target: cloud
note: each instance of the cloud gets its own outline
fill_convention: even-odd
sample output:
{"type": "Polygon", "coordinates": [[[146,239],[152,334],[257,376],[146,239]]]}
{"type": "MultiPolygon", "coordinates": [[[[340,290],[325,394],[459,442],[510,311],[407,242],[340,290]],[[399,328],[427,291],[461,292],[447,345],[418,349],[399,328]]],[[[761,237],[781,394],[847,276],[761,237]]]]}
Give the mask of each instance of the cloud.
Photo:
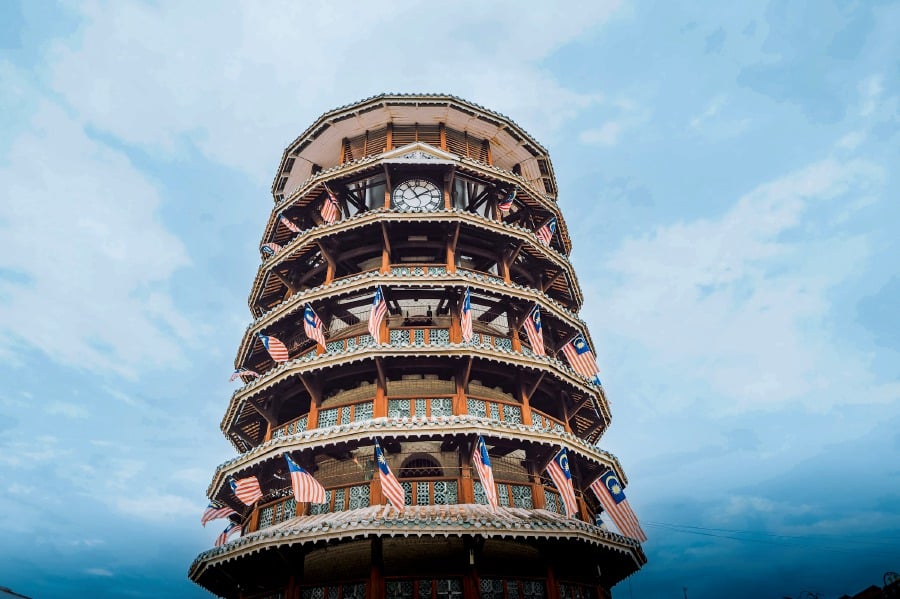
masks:
{"type": "Polygon", "coordinates": [[[621,123],[614,121],[607,121],[598,128],[585,130],[580,135],[580,142],[591,145],[600,145],[610,147],[615,146],[618,142],[622,127],[621,123]]]}
{"type": "Polygon", "coordinates": [[[148,492],[145,491],[139,495],[132,493],[110,497],[110,503],[121,513],[138,519],[156,522],[164,522],[196,512],[198,508],[197,503],[184,497],[172,494],[148,492]]]}
{"type": "Polygon", "coordinates": [[[750,124],[750,119],[744,118],[734,118],[722,113],[729,101],[725,94],[716,94],[709,102],[703,110],[688,121],[691,130],[708,138],[720,140],[737,136],[746,131],[750,124]]]}
{"type": "Polygon", "coordinates": [[[206,3],[131,4],[92,2],[74,6],[83,25],[80,35],[56,43],[49,53],[46,74],[52,87],[88,123],[122,140],[171,156],[197,146],[208,158],[251,174],[268,183],[281,149],[321,111],[385,91],[451,92],[517,117],[522,125],[538,124],[537,136],[544,140],[565,122],[599,100],[599,94],[565,89],[540,62],[558,49],[608,21],[618,9],[618,1],[595,2],[560,10],[551,5],[535,5],[524,11],[516,2],[447,4],[439,11],[426,4],[406,0],[385,4],[358,3],[309,6],[287,1],[269,3],[265,12],[252,3],[235,4],[228,10],[206,3]],[[217,35],[195,35],[198,22],[217,35]]]}
{"type": "Polygon", "coordinates": [[[133,166],[125,155],[88,136],[80,124],[54,103],[37,98],[28,131],[15,136],[0,172],[0,187],[5,191],[7,208],[0,219],[0,270],[22,273],[18,280],[0,278],[0,295],[4,300],[4,310],[0,314],[0,354],[15,356],[22,345],[35,347],[56,362],[95,372],[133,373],[140,367],[174,366],[182,352],[177,340],[191,335],[192,328],[172,305],[165,285],[174,272],[189,263],[184,247],[161,223],[158,214],[160,198],[153,184],[133,166]]]}
{"type": "Polygon", "coordinates": [[[112,577],[115,575],[110,570],[102,568],[89,568],[85,570],[85,574],[86,573],[93,576],[106,577],[112,577]]]}
{"type": "Polygon", "coordinates": [[[898,389],[887,386],[872,386],[864,361],[844,351],[829,338],[829,291],[859,269],[869,253],[866,237],[849,235],[834,227],[828,218],[861,197],[872,196],[880,187],[884,173],[868,161],[825,159],[760,186],[739,199],[722,216],[662,226],[647,236],[626,239],[604,264],[609,276],[600,289],[587,289],[593,300],[587,309],[603,314],[604,336],[635,344],[648,355],[642,369],[653,368],[660,377],[671,376],[700,395],[673,393],[655,399],[652,409],[675,410],[693,401],[706,402],[703,409],[725,412],[764,408],[802,400],[820,411],[836,403],[891,400],[898,389]]]}
{"type": "Polygon", "coordinates": [[[44,412],[50,415],[61,415],[71,419],[83,419],[88,417],[89,412],[84,406],[60,401],[54,401],[44,406],[44,412]]]}
{"type": "Polygon", "coordinates": [[[859,112],[860,116],[866,117],[872,115],[876,110],[883,91],[883,84],[881,76],[873,76],[866,79],[860,84],[859,89],[861,98],[859,112]]]}

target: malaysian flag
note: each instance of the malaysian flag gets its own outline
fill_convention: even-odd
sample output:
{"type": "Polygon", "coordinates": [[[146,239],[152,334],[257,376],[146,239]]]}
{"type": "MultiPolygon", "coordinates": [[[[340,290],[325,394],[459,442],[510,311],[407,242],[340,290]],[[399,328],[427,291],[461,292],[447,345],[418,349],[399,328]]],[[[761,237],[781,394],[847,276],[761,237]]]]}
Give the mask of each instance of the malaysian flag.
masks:
{"type": "Polygon", "coordinates": [[[594,380],[598,374],[598,370],[595,357],[584,337],[580,333],[570,342],[563,347],[563,352],[574,370],[580,374],[590,379],[594,380]]]}
{"type": "Polygon", "coordinates": [[[315,340],[320,345],[325,346],[325,340],[323,327],[323,323],[316,313],[309,304],[306,304],[304,311],[304,330],[308,338],[315,340]]]}
{"type": "Polygon", "coordinates": [[[335,222],[339,213],[339,205],[334,194],[326,184],[325,188],[327,195],[320,212],[323,219],[327,224],[331,224],[335,222]]]}
{"type": "Polygon", "coordinates": [[[241,368],[236,368],[229,378],[229,382],[233,382],[233,381],[245,376],[256,378],[260,376],[260,374],[252,370],[248,369],[244,367],[239,367],[241,368]]]}
{"type": "Polygon", "coordinates": [[[263,344],[265,348],[273,360],[277,362],[286,362],[289,358],[289,353],[285,345],[278,339],[272,336],[263,335],[262,333],[258,333],[257,335],[263,344]]]}
{"type": "Polygon", "coordinates": [[[308,472],[293,461],[286,452],[284,456],[287,462],[293,490],[294,497],[297,502],[326,503],[326,493],[324,487],[308,472]]]}
{"type": "Polygon", "coordinates": [[[260,249],[263,253],[265,255],[270,257],[275,255],[275,254],[283,249],[282,246],[274,242],[268,242],[263,244],[260,249]]]}
{"type": "Polygon", "coordinates": [[[507,194],[498,204],[498,208],[503,211],[509,211],[514,203],[518,189],[518,186],[514,186],[507,194]]]}
{"type": "Polygon", "coordinates": [[[479,435],[473,453],[473,459],[475,467],[484,490],[485,494],[492,509],[496,510],[498,503],[498,498],[493,476],[491,463],[483,437],[479,435]]]}
{"type": "Polygon", "coordinates": [[[544,345],[543,341],[541,319],[539,308],[536,303],[524,323],[524,327],[533,352],[538,355],[545,355],[544,345]]]}
{"type": "Polygon", "coordinates": [[[284,213],[280,213],[279,218],[280,222],[290,231],[295,233],[299,233],[301,231],[299,227],[292,221],[285,216],[284,213]]]}
{"type": "Polygon", "coordinates": [[[560,452],[556,454],[547,466],[546,470],[559,491],[565,506],[567,516],[574,516],[577,512],[577,504],[574,492],[573,486],[566,449],[562,448],[560,452]]]}
{"type": "Polygon", "coordinates": [[[391,471],[388,465],[380,444],[377,439],[374,439],[375,447],[375,459],[378,466],[382,492],[396,509],[403,509],[405,506],[405,495],[403,487],[391,471]]]}
{"type": "Polygon", "coordinates": [[[241,525],[232,522],[220,533],[215,542],[215,546],[218,547],[223,546],[227,541],[229,537],[235,534],[240,534],[242,530],[241,525]]]}
{"type": "Polygon", "coordinates": [[[623,491],[623,487],[612,470],[609,470],[589,485],[600,502],[604,510],[611,518],[622,534],[643,543],[647,538],[628,502],[623,491]]]}
{"type": "Polygon", "coordinates": [[[208,506],[201,516],[201,525],[204,526],[209,522],[216,519],[225,518],[236,513],[233,509],[227,506],[220,506],[213,503],[209,503],[208,506]]]}
{"type": "Polygon", "coordinates": [[[543,244],[549,246],[557,227],[557,222],[555,217],[553,217],[543,225],[536,231],[536,235],[543,244]]]}
{"type": "Polygon", "coordinates": [[[467,287],[465,291],[461,316],[461,321],[462,337],[465,342],[471,342],[474,336],[473,327],[473,322],[471,304],[470,289],[467,287]]]}
{"type": "Polygon", "coordinates": [[[236,480],[232,478],[229,479],[229,483],[232,490],[235,495],[240,501],[246,505],[252,505],[261,498],[263,497],[258,480],[254,475],[250,477],[236,480]]]}
{"type": "Polygon", "coordinates": [[[368,326],[368,330],[374,339],[376,343],[381,343],[380,328],[381,323],[387,313],[387,305],[381,288],[379,285],[376,289],[369,317],[368,326]]]}

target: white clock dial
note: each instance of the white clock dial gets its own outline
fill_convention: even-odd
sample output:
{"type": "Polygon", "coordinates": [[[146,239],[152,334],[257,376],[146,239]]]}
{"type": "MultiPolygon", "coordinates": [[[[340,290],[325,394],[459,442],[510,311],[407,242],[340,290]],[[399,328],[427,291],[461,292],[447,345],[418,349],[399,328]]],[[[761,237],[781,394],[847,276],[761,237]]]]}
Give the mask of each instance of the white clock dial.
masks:
{"type": "Polygon", "coordinates": [[[410,211],[434,211],[442,204],[442,193],[438,186],[429,180],[418,178],[412,178],[399,183],[394,189],[392,195],[393,205],[398,209],[410,211]]]}

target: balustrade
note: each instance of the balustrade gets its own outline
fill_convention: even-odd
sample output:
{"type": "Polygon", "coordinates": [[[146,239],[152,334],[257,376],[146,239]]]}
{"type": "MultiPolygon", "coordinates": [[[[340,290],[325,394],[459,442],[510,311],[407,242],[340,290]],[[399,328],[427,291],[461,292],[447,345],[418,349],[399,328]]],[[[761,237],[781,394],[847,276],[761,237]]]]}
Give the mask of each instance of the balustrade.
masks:
{"type": "Polygon", "coordinates": [[[388,417],[394,418],[411,417],[426,418],[443,417],[448,417],[453,415],[452,404],[453,401],[451,397],[443,397],[439,398],[388,398],[388,417]]]}
{"type": "Polygon", "coordinates": [[[520,405],[469,397],[467,401],[469,415],[488,419],[520,424],[522,423],[522,409],[520,405]]]}
{"type": "Polygon", "coordinates": [[[406,505],[448,505],[457,504],[459,495],[458,490],[459,485],[457,479],[446,479],[442,480],[402,480],[401,485],[404,489],[406,505]]]}
{"type": "Polygon", "coordinates": [[[309,514],[318,514],[344,511],[369,507],[371,495],[369,483],[349,485],[326,490],[326,502],[321,504],[310,504],[309,514]]]}
{"type": "MultiPolygon", "coordinates": [[[[505,507],[512,507],[528,509],[533,509],[534,505],[532,486],[527,484],[519,484],[497,481],[495,481],[498,494],[498,505],[505,507]]],[[[474,495],[476,503],[488,505],[483,485],[477,479],[474,483],[474,495]]]]}
{"type": "Polygon", "coordinates": [[[324,428],[352,422],[373,419],[373,414],[374,402],[371,400],[324,409],[319,410],[317,428],[324,428]]]}

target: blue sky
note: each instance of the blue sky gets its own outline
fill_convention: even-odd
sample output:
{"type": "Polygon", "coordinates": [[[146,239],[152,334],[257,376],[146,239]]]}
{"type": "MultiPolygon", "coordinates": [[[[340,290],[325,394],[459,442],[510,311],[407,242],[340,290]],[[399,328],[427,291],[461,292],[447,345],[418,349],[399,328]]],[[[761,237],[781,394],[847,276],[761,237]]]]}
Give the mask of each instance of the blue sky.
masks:
{"type": "Polygon", "coordinates": [[[258,3],[3,2],[0,11],[0,371],[0,530],[0,584],[35,597],[207,596],[186,580],[187,566],[219,533],[198,525],[214,466],[234,455],[217,428],[233,386],[226,382],[243,328],[251,321],[245,302],[259,258],[257,248],[271,205],[268,188],[284,146],[327,109],[382,92],[431,91],[455,94],[509,115],[551,151],[586,301],[585,308],[615,419],[601,445],[618,455],[630,477],[629,499],[649,534],[647,568],[615,589],[617,597],[721,597],[783,597],[816,590],[828,599],[878,583],[886,570],[900,570],[900,188],[897,172],[900,125],[900,2],[704,3],[595,2],[559,11],[546,3],[386,3],[311,6],[277,1],[258,3]]]}

